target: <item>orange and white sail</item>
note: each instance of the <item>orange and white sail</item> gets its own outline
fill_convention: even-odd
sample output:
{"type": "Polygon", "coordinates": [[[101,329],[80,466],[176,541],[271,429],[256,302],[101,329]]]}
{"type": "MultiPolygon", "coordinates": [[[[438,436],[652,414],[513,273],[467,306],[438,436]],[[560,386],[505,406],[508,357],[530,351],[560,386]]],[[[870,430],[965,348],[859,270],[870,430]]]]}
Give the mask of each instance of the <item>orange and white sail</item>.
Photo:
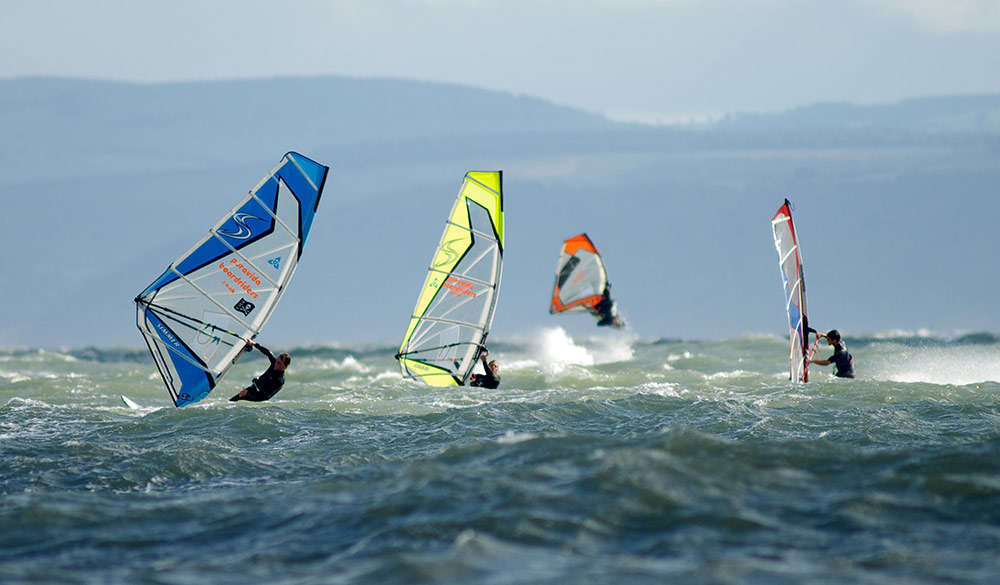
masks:
{"type": "Polygon", "coordinates": [[[590,239],[584,232],[564,241],[558,262],[550,309],[551,314],[583,312],[597,313],[596,305],[600,302],[607,283],[607,275],[603,259],[590,239]]]}

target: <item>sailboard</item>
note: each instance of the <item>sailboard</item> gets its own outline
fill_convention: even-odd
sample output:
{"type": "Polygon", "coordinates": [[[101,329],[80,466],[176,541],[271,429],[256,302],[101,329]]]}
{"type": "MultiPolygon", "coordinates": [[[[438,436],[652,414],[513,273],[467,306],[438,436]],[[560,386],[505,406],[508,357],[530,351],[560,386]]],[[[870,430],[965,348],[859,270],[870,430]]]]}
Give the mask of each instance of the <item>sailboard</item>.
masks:
{"type": "Polygon", "coordinates": [[[771,219],[774,242],[779,258],[779,267],[784,285],[790,342],[789,356],[790,362],[790,380],[798,382],[808,382],[808,336],[809,332],[805,286],[801,252],[793,222],[790,203],[786,198],[783,204],[771,219]]]}
{"type": "Polygon", "coordinates": [[[277,166],[269,173],[191,249],[181,256],[136,297],[137,323],[176,407],[182,407],[205,398],[241,355],[247,339],[253,339],[265,325],[281,298],[296,269],[315,216],[329,168],[297,153],[290,152],[285,154],[277,166]]]}
{"type": "Polygon", "coordinates": [[[120,395],[122,402],[129,408],[135,410],[141,409],[141,406],[137,403],[130,399],[124,395],[120,395]]]}
{"type": "Polygon", "coordinates": [[[501,279],[504,244],[504,219],[501,171],[470,171],[466,175],[430,265],[396,358],[404,376],[434,386],[464,385],[477,361],[492,324],[501,279]]]}
{"type": "MultiPolygon", "coordinates": [[[[559,256],[550,306],[550,314],[578,313],[585,312],[600,318],[599,306],[608,283],[607,273],[604,260],[585,232],[564,240],[559,256]]],[[[625,327],[625,323],[617,314],[616,305],[612,305],[613,319],[612,326],[619,328],[625,327]]]]}

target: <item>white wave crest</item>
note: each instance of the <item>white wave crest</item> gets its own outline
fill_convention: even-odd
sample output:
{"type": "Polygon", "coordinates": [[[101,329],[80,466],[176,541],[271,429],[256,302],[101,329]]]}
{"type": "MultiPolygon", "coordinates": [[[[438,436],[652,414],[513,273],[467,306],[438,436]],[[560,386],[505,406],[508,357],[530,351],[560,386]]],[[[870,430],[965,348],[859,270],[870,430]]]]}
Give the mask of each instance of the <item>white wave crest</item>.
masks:
{"type": "Polygon", "coordinates": [[[997,358],[997,347],[992,346],[976,346],[912,348],[893,354],[878,356],[872,366],[872,371],[875,377],[903,383],[921,382],[937,384],[964,385],[990,381],[1000,383],[1000,362],[997,358]]]}
{"type": "Polygon", "coordinates": [[[348,354],[342,361],[330,360],[324,365],[324,369],[342,370],[359,372],[360,373],[368,373],[372,371],[372,368],[361,363],[354,357],[348,354]]]}
{"type": "Polygon", "coordinates": [[[543,329],[536,341],[538,346],[535,353],[538,357],[540,368],[549,373],[557,374],[563,372],[569,365],[576,365],[589,366],[595,364],[595,359],[585,347],[576,344],[572,338],[560,327],[543,329]]]}

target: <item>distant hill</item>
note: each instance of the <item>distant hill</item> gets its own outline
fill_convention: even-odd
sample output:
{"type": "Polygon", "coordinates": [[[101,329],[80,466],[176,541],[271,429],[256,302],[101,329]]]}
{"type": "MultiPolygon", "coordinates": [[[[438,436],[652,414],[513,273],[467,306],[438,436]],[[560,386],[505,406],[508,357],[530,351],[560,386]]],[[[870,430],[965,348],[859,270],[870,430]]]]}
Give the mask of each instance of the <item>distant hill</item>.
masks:
{"type": "Polygon", "coordinates": [[[1000,94],[985,95],[947,96],[910,99],[891,104],[869,105],[859,105],[847,103],[826,103],[800,107],[784,112],[769,114],[740,113],[729,116],[715,125],[720,129],[758,130],[756,131],[837,129],[856,130],[903,130],[927,133],[1000,133],[1000,94]]]}
{"type": "Polygon", "coordinates": [[[4,172],[0,182],[127,174],[131,168],[139,172],[193,170],[272,159],[275,144],[293,145],[300,150],[331,152],[342,160],[370,160],[374,154],[394,151],[413,160],[449,149],[458,154],[475,148],[483,152],[647,152],[709,150],[755,147],[815,147],[874,144],[918,144],[941,140],[941,133],[968,135],[1000,132],[1000,95],[926,98],[885,105],[819,104],[774,114],[735,114],[714,124],[670,127],[615,122],[597,114],[584,112],[531,97],[456,85],[405,80],[334,77],[289,78],[150,84],[58,78],[23,78],[0,80],[0,156],[4,172]]]}
{"type": "Polygon", "coordinates": [[[0,346],[140,345],[131,299],[197,240],[289,150],[296,150],[332,168],[300,270],[263,335],[276,345],[361,341],[398,342],[465,171],[503,169],[508,246],[493,338],[535,334],[540,327],[564,326],[573,335],[602,335],[587,316],[559,318],[547,314],[553,275],[561,239],[586,231],[604,255],[621,310],[638,335],[707,338],[752,333],[785,334],[784,308],[769,220],[784,197],[792,200],[810,282],[811,323],[853,335],[891,330],[1000,331],[992,292],[1000,288],[1000,270],[982,260],[1000,248],[1000,196],[1000,130],[996,127],[998,95],[931,98],[878,106],[822,104],[775,114],[739,114],[714,124],[667,127],[618,122],[539,99],[454,85],[400,80],[323,77],[161,84],[136,84],[74,79],[31,78],[0,80],[0,269],[6,286],[0,305],[0,346]]]}
{"type": "Polygon", "coordinates": [[[303,150],[357,148],[376,144],[451,139],[473,136],[478,140],[523,134],[605,130],[618,126],[604,117],[560,106],[535,98],[448,84],[386,79],[363,79],[340,77],[291,78],[156,84],[142,84],[59,78],[25,78],[0,80],[0,152],[8,179],[33,179],[39,171],[52,176],[86,176],[125,172],[129,166],[157,170],[202,168],[213,162],[236,163],[272,155],[275,143],[296,145],[303,150]]]}

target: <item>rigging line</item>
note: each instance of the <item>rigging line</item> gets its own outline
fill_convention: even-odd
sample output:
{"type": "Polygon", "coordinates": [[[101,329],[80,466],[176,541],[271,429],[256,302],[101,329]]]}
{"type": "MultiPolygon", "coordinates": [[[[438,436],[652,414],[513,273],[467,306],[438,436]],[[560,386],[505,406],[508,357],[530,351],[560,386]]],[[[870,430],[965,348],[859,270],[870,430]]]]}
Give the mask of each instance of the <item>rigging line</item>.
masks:
{"type": "Polygon", "coordinates": [[[457,342],[445,345],[422,348],[418,350],[402,352],[395,354],[396,359],[410,355],[419,353],[435,351],[452,347],[467,345],[471,345],[479,347],[484,347],[482,343],[478,343],[470,341],[465,341],[461,342],[457,342]]]}
{"type": "Polygon", "coordinates": [[[474,331],[478,331],[482,326],[478,323],[473,323],[454,320],[441,317],[425,317],[421,318],[414,315],[411,319],[416,318],[421,322],[414,329],[406,343],[407,347],[413,345],[417,345],[424,339],[440,334],[440,332],[434,329],[433,324],[440,323],[467,327],[474,331]],[[425,327],[420,327],[425,323],[429,324],[425,327]]]}
{"type": "MultiPolygon", "coordinates": [[[[440,334],[440,331],[430,330],[432,331],[415,331],[406,344],[407,349],[415,346],[419,348],[421,343],[426,339],[433,339],[435,336],[440,334]]],[[[475,345],[482,345],[482,341],[478,344],[474,343],[470,341],[455,342],[459,343],[475,345]]],[[[476,325],[469,326],[475,331],[478,330],[478,326],[476,325]]],[[[486,341],[486,335],[483,335],[482,340],[486,341]]],[[[463,323],[452,323],[459,325],[467,325],[463,323]]],[[[425,351],[422,349],[417,349],[413,351],[425,351]]],[[[441,322],[446,323],[449,321],[438,321],[441,322]]]]}
{"type": "MultiPolygon", "coordinates": [[[[145,305],[150,308],[159,310],[165,313],[169,313],[196,323],[210,327],[214,330],[231,335],[242,340],[246,340],[240,335],[223,328],[179,312],[172,309],[137,298],[136,302],[145,305]]],[[[173,320],[191,328],[196,329],[188,324],[176,319],[173,320]]]]}
{"type": "Polygon", "coordinates": [[[480,329],[480,323],[474,323],[436,317],[421,317],[417,315],[414,315],[410,318],[417,318],[424,322],[442,323],[469,327],[475,329],[480,329]]]}
{"type": "MultiPolygon", "coordinates": [[[[177,396],[172,383],[167,382],[167,377],[164,371],[166,365],[165,358],[153,350],[153,346],[161,347],[176,355],[193,366],[201,370],[207,374],[213,374],[203,364],[194,360],[183,352],[169,344],[166,343],[148,327],[148,318],[145,318],[146,311],[143,311],[144,318],[142,326],[137,323],[153,356],[155,362],[160,373],[172,394],[177,396]]],[[[136,303],[150,304],[144,301],[140,301],[137,296],[136,303]]]]}
{"type": "MultiPolygon", "coordinates": [[[[141,332],[147,337],[147,346],[150,339],[158,346],[164,348],[212,377],[213,382],[224,375],[235,363],[235,359],[218,372],[209,369],[206,364],[199,363],[180,350],[166,343],[147,327],[144,332],[140,327],[141,332]]],[[[161,306],[143,301],[136,301],[141,302],[151,308],[175,314],[195,322],[211,326],[218,331],[230,334],[239,339],[244,340],[241,336],[229,331],[201,321],[161,306]]],[[[162,316],[194,331],[201,331],[189,324],[164,315],[162,316]]],[[[235,348],[235,345],[217,337],[219,342],[235,348]]],[[[172,391],[174,386],[168,384],[172,391]]]]}
{"type": "MultiPolygon", "coordinates": [[[[153,343],[159,347],[165,348],[168,351],[178,356],[185,361],[206,373],[215,376],[215,374],[204,365],[194,360],[183,352],[182,352],[171,345],[166,343],[152,332],[147,329],[144,331],[140,330],[147,339],[147,345],[149,345],[149,340],[152,339],[153,343]]],[[[158,357],[161,362],[165,359],[162,357],[154,356],[154,360],[158,357]]],[[[161,376],[163,376],[162,367],[157,363],[158,369],[161,369],[161,376]]],[[[169,385],[172,391],[176,393],[173,389],[173,385],[169,385]]]]}
{"type": "Polygon", "coordinates": [[[425,339],[431,339],[442,332],[435,328],[435,324],[455,325],[459,327],[467,327],[476,332],[480,327],[479,323],[471,323],[464,321],[458,321],[451,319],[445,319],[441,317],[424,317],[423,319],[419,319],[419,323],[413,330],[406,342],[406,346],[410,347],[415,345],[419,346],[425,339]]]}

